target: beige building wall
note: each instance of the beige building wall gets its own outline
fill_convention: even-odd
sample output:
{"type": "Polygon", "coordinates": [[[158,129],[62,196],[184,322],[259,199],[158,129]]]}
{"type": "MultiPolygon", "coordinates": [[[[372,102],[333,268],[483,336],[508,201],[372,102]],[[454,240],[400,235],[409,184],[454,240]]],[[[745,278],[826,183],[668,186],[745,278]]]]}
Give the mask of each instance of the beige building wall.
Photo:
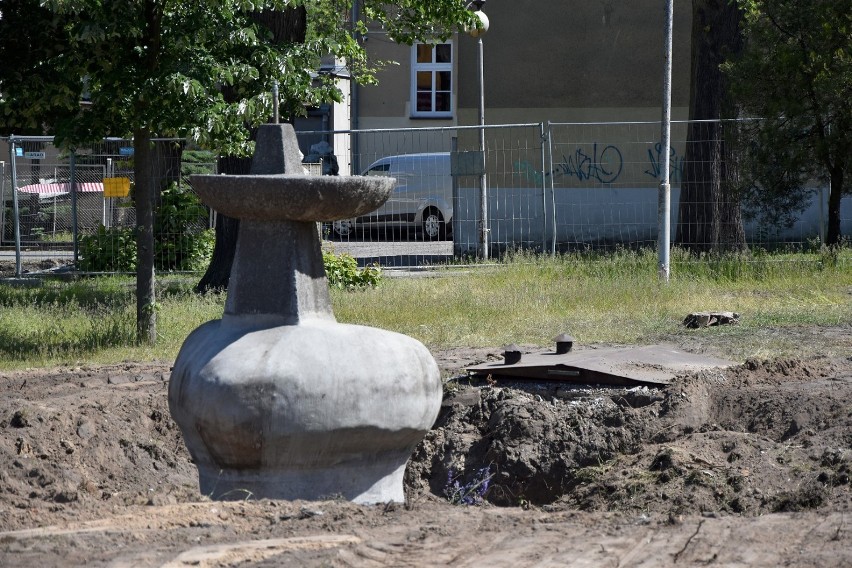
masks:
{"type": "MultiPolygon", "coordinates": [[[[490,21],[490,29],[484,37],[485,115],[487,124],[520,123],[550,121],[563,122],[660,120],[662,99],[664,3],[657,0],[604,0],[593,2],[542,2],[538,0],[491,0],[484,9],[490,21]]],[[[466,125],[477,124],[479,97],[477,40],[467,35],[453,36],[454,47],[455,113],[452,119],[412,119],[410,109],[410,47],[395,44],[382,32],[368,34],[365,46],[373,60],[391,60],[400,63],[385,68],[378,74],[379,86],[359,87],[358,128],[381,128],[466,125]]],[[[673,119],[687,119],[689,96],[690,35],[692,10],[691,0],[675,0],[673,51],[673,119]]]]}

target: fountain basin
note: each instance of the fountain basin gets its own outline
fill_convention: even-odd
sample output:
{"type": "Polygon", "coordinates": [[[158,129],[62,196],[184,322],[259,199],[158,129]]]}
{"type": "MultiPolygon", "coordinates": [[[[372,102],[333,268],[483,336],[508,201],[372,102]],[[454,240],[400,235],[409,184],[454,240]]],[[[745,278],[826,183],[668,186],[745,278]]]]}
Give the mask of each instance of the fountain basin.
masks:
{"type": "Polygon", "coordinates": [[[193,187],[204,203],[219,212],[233,218],[264,221],[283,220],[310,222],[331,221],[363,215],[381,206],[389,197],[395,184],[396,179],[376,176],[316,176],[278,174],[274,175],[192,175],[190,179],[193,187]]]}

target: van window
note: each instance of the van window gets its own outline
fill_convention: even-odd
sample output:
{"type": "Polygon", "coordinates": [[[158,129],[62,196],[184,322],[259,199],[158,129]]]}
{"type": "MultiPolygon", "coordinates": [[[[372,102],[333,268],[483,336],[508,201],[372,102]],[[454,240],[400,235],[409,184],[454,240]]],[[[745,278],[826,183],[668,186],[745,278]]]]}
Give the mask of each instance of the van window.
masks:
{"type": "Polygon", "coordinates": [[[386,163],[384,164],[379,164],[372,167],[364,174],[370,176],[383,176],[387,177],[389,175],[390,163],[386,163]]]}

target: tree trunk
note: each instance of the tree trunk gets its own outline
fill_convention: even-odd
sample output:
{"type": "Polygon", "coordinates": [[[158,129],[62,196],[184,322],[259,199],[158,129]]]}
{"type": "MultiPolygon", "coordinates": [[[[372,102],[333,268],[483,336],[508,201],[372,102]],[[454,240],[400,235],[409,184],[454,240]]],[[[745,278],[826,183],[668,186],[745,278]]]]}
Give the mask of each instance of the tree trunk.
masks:
{"type": "Polygon", "coordinates": [[[134,132],[134,162],[137,250],[136,292],[137,296],[137,343],[153,345],[156,340],[156,329],[154,253],[153,213],[157,182],[153,172],[151,135],[147,128],[140,128],[134,132]]]}
{"type": "Polygon", "coordinates": [[[156,140],[152,142],[151,169],[154,185],[154,191],[153,200],[155,214],[159,207],[162,190],[167,188],[170,183],[174,182],[179,183],[181,178],[181,167],[182,153],[185,145],[185,141],[173,140],[156,140]]]}
{"type": "MultiPolygon", "coordinates": [[[[215,229],[215,244],[210,263],[204,275],[195,288],[196,293],[206,293],[210,291],[227,289],[231,268],[235,254],[237,237],[239,230],[239,220],[217,213],[215,229]]],[[[218,160],[218,172],[233,175],[244,175],[249,174],[251,159],[225,156],[218,160]]]]}
{"type": "Polygon", "coordinates": [[[840,245],[841,239],[841,217],[840,210],[841,202],[844,186],[844,167],[842,165],[833,167],[830,173],[831,186],[829,195],[828,210],[828,222],[826,238],[826,244],[830,246],[840,245]]]}
{"type": "Polygon", "coordinates": [[[681,188],[676,244],[697,252],[716,252],[744,250],[746,245],[738,192],[739,176],[738,161],[733,142],[737,128],[734,122],[719,122],[723,118],[737,116],[729,96],[727,82],[719,67],[729,55],[739,52],[742,48],[740,29],[741,13],[734,2],[727,0],[693,0],[691,88],[689,123],[684,165],[684,176],[681,188]]]}
{"type": "MultiPolygon", "coordinates": [[[[196,293],[204,293],[213,290],[227,290],[236,246],[239,221],[218,214],[215,229],[215,245],[211,260],[207,270],[195,288],[196,293]]],[[[305,7],[296,7],[278,11],[267,11],[251,13],[251,17],[256,23],[270,30],[275,43],[303,43],[306,37],[307,23],[305,7]]],[[[234,175],[247,175],[250,167],[250,159],[225,156],[219,160],[219,172],[234,175]]],[[[225,91],[225,98],[230,102],[231,94],[225,91]]]]}

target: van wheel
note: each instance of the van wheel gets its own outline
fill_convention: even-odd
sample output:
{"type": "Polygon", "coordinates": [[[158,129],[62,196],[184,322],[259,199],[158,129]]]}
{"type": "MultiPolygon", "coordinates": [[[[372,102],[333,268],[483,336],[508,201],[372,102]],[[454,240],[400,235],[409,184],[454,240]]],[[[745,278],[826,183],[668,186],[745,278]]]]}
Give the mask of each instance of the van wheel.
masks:
{"type": "Polygon", "coordinates": [[[424,238],[427,240],[437,240],[444,237],[446,230],[445,224],[439,211],[434,208],[428,208],[423,215],[422,226],[424,234],[424,238]]]}
{"type": "Polygon", "coordinates": [[[333,231],[336,237],[342,238],[350,236],[354,230],[354,225],[351,219],[342,220],[334,221],[332,226],[333,231]]]}

